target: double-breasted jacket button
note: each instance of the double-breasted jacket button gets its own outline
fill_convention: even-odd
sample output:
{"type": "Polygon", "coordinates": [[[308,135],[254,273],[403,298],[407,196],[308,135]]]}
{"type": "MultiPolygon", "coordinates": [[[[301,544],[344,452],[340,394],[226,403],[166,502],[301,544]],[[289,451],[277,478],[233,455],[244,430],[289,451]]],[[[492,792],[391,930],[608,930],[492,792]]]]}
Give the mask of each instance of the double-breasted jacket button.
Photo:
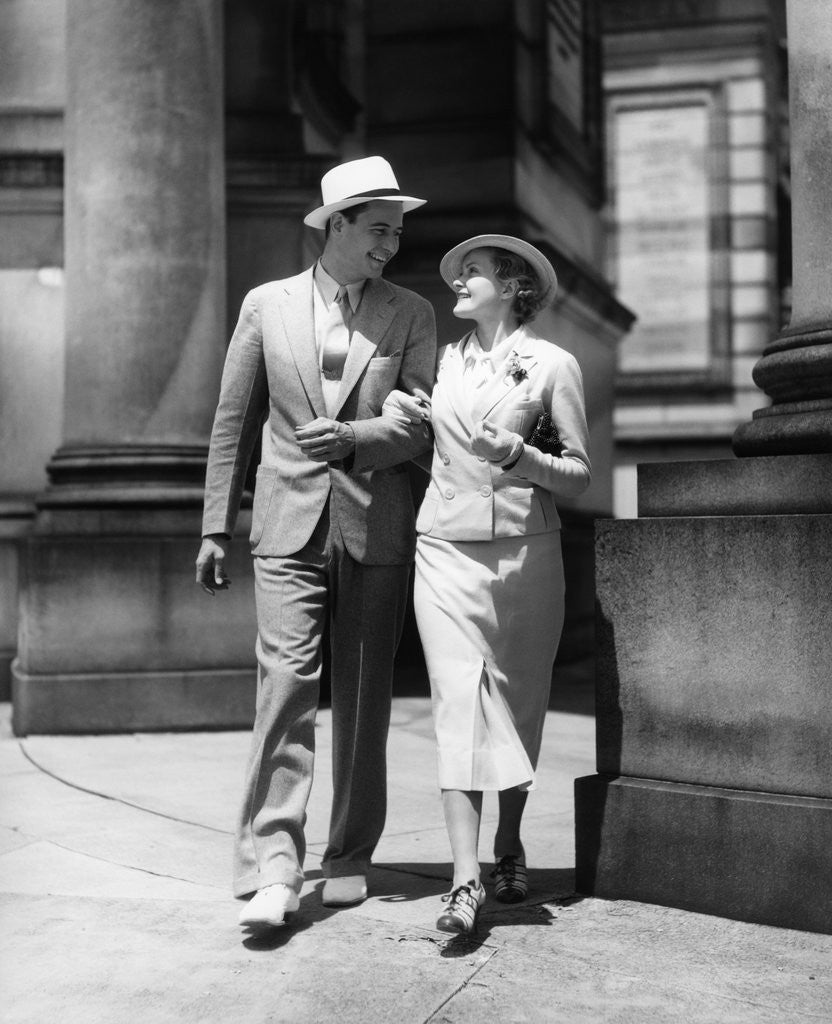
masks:
{"type": "Polygon", "coordinates": [[[477,456],[477,461],[484,462],[486,462],[487,461],[485,457],[481,456],[477,456]]]}
{"type": "Polygon", "coordinates": [[[444,492],[445,499],[451,500],[455,495],[455,491],[451,488],[447,488],[444,492]]]}
{"type": "Polygon", "coordinates": [[[441,459],[443,463],[443,464],[447,465],[451,462],[450,456],[446,453],[442,453],[441,455],[441,459]]]}
{"type": "Polygon", "coordinates": [[[480,489],[480,493],[485,497],[490,497],[492,493],[492,487],[489,485],[483,485],[480,489]]]}

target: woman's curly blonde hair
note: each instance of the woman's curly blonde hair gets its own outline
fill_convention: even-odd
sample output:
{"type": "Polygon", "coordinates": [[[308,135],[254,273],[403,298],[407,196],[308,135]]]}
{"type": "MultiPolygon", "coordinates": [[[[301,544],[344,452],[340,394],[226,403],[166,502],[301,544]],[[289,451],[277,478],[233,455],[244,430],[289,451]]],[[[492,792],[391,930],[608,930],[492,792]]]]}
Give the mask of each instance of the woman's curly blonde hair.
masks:
{"type": "Polygon", "coordinates": [[[495,275],[501,282],[516,281],[518,286],[513,303],[513,311],[521,324],[532,321],[537,315],[542,307],[542,290],[538,278],[527,261],[518,255],[501,248],[491,248],[490,253],[493,259],[495,275]]]}

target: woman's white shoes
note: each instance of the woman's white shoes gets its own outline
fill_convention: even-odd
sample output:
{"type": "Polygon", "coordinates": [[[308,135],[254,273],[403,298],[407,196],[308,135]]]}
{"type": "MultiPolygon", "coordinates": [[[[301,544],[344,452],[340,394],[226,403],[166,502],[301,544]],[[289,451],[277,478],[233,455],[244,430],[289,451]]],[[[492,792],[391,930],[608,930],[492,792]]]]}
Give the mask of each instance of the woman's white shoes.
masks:
{"type": "Polygon", "coordinates": [[[279,927],[285,923],[285,916],[298,910],[299,906],[299,895],[286,884],[272,884],[257,891],[251,899],[242,909],[239,916],[240,925],[254,928],[279,927]]]}
{"type": "Polygon", "coordinates": [[[348,906],[363,902],[367,897],[367,891],[366,876],[362,875],[334,877],[326,879],[322,894],[322,902],[324,906],[348,906]]]}

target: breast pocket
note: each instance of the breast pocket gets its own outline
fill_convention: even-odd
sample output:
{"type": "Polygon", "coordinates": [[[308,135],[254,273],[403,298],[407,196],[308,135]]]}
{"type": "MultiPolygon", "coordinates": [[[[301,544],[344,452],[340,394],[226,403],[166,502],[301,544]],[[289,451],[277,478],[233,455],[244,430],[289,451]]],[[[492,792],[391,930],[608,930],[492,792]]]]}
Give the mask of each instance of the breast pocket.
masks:
{"type": "Polygon", "coordinates": [[[379,415],[383,401],[397,385],[402,356],[373,357],[367,364],[360,387],[361,395],[361,400],[370,411],[370,415],[379,415]]]}
{"type": "Polygon", "coordinates": [[[371,358],[367,365],[367,370],[383,370],[392,367],[398,368],[402,357],[401,352],[397,352],[393,354],[384,356],[375,356],[371,358]]]}
{"type": "Polygon", "coordinates": [[[365,372],[365,379],[372,381],[374,383],[378,381],[393,382],[397,381],[401,362],[401,355],[396,356],[374,357],[368,363],[365,372]]]}
{"type": "Polygon", "coordinates": [[[529,436],[544,410],[542,403],[539,399],[530,399],[521,402],[513,406],[510,413],[510,423],[506,428],[520,435],[525,439],[529,436]]]}

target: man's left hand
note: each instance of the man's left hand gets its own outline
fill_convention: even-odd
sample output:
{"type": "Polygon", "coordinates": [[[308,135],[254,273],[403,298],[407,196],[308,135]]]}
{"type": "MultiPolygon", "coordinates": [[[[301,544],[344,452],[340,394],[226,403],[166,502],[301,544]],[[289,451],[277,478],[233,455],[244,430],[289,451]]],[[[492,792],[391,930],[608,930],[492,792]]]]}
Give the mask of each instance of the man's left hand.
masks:
{"type": "Polygon", "coordinates": [[[340,461],[355,451],[355,437],[352,429],[348,424],[328,418],[319,417],[305,425],[295,428],[295,436],[300,448],[312,461],[323,462],[340,461]]]}

